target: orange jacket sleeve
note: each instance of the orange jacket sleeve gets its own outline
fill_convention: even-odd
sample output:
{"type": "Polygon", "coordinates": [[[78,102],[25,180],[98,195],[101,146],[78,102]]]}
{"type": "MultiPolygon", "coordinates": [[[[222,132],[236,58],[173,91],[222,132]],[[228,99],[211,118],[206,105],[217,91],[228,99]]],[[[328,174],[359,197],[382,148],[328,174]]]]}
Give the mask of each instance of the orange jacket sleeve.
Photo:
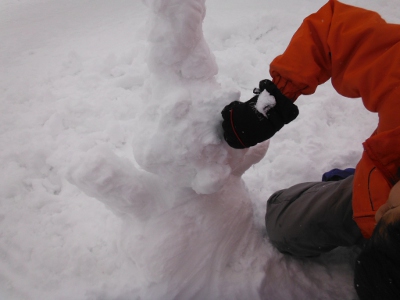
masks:
{"type": "Polygon", "coordinates": [[[361,97],[365,107],[370,111],[379,113],[379,121],[376,131],[364,144],[364,154],[356,169],[353,193],[353,207],[354,217],[365,237],[369,237],[375,225],[374,215],[376,211],[386,200],[391,186],[400,179],[400,25],[387,23],[377,13],[357,7],[347,5],[335,0],[331,0],[317,12],[307,17],[292,38],[285,52],[274,59],[270,65],[270,73],[274,82],[286,96],[295,101],[300,94],[306,95],[314,93],[317,86],[331,79],[333,86],[338,93],[346,97],[355,98],[361,97]]]}
{"type": "Polygon", "coordinates": [[[396,24],[388,24],[377,13],[357,7],[347,5],[337,1],[331,0],[317,12],[307,17],[294,35],[289,45],[283,54],[275,58],[270,65],[270,73],[274,81],[286,96],[294,100],[301,94],[307,95],[314,93],[318,85],[323,83],[331,78],[332,84],[339,94],[352,98],[362,97],[365,107],[372,112],[378,112],[380,117],[378,132],[392,129],[400,125],[400,119],[397,111],[393,111],[392,107],[397,105],[400,94],[400,26],[396,24]]]}

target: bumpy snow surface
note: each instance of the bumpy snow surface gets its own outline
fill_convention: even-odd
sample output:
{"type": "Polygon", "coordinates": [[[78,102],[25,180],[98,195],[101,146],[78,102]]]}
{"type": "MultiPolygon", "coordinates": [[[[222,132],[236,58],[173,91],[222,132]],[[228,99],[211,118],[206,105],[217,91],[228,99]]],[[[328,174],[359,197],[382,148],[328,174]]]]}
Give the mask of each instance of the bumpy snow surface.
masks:
{"type": "MultiPolygon", "coordinates": [[[[220,110],[233,100],[247,101],[260,80],[268,78],[268,63],[283,51],[302,19],[326,3],[318,0],[286,0],[271,2],[259,0],[133,0],[4,0],[0,5],[0,104],[0,299],[150,299],[356,299],[352,283],[353,267],[356,249],[338,249],[313,260],[297,260],[278,253],[270,244],[263,225],[266,201],[273,192],[299,182],[320,180],[322,173],[332,168],[354,167],[362,153],[361,144],[375,127],[377,118],[363,108],[361,101],[339,97],[328,83],[320,87],[315,95],[299,98],[300,117],[284,128],[272,139],[248,150],[233,150],[222,139],[220,110]]],[[[344,1],[377,10],[389,21],[398,22],[396,1],[344,1]]],[[[262,106],[271,102],[266,98],[262,106]]]]}

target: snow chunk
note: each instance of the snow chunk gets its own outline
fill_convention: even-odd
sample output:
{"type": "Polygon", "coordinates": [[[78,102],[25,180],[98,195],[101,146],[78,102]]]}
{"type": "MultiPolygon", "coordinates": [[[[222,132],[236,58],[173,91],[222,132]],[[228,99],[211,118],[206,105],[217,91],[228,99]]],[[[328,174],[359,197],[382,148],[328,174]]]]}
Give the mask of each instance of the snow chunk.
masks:
{"type": "Polygon", "coordinates": [[[270,95],[265,89],[263,92],[262,91],[258,97],[258,98],[257,102],[255,106],[258,111],[265,116],[268,111],[276,105],[276,101],[274,97],[275,96],[270,95]]]}

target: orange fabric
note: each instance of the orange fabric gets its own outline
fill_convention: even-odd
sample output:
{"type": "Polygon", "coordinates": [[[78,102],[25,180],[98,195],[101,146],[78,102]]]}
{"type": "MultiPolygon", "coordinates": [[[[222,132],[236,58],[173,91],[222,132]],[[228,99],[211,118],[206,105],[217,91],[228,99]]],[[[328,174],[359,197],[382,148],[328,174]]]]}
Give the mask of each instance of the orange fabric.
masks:
{"type": "Polygon", "coordinates": [[[376,211],[386,200],[392,185],[399,180],[400,154],[400,25],[386,23],[377,13],[331,0],[317,12],[307,17],[294,35],[289,45],[283,54],[275,58],[270,65],[270,73],[274,82],[286,96],[294,100],[301,94],[306,95],[314,93],[317,87],[331,78],[332,84],[338,93],[346,97],[355,98],[361,97],[365,107],[372,112],[378,112],[379,122],[376,130],[364,144],[365,151],[357,167],[354,181],[353,200],[354,218],[366,238],[370,237],[375,225],[374,215],[376,211]]]}

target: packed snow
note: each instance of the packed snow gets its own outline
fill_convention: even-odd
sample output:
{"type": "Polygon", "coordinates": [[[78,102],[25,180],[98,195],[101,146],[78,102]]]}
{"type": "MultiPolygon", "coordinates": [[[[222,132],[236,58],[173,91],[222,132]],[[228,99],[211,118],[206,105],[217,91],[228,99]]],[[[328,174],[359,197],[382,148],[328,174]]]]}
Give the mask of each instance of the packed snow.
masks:
{"type": "Polygon", "coordinates": [[[276,101],[275,98],[266,91],[264,89],[258,96],[257,101],[255,105],[256,110],[265,116],[267,116],[267,112],[276,105],[276,101]]]}
{"type": "MultiPolygon", "coordinates": [[[[357,299],[353,286],[353,264],[358,248],[339,248],[316,259],[300,260],[282,255],[270,245],[264,226],[266,200],[273,192],[300,182],[320,180],[323,173],[333,168],[354,167],[361,156],[363,142],[376,126],[377,116],[365,110],[360,99],[346,99],[336,94],[329,82],[320,87],[313,96],[302,96],[296,101],[301,115],[270,140],[246,150],[233,150],[222,139],[220,110],[233,100],[249,100],[260,80],[269,78],[269,62],[283,51],[303,19],[326,2],[318,0],[285,0],[269,2],[258,0],[113,0],[3,0],[0,4],[0,91],[1,95],[0,140],[0,299],[105,299],[357,299]]],[[[351,0],[343,2],[378,11],[389,22],[400,23],[396,0],[351,0]]],[[[272,101],[265,96],[263,107],[272,101]]]]}

